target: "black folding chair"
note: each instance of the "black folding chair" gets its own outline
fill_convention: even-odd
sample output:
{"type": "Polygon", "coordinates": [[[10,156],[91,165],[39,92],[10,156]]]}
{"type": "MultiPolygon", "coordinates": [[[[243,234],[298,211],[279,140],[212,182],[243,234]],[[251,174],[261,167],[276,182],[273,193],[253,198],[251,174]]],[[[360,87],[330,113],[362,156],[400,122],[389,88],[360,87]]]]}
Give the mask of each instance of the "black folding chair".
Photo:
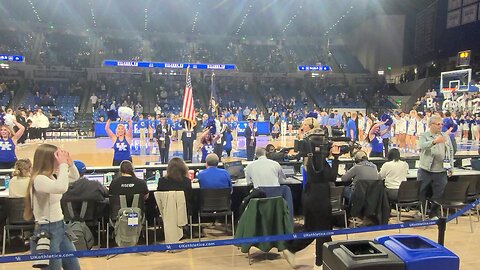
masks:
{"type": "Polygon", "coordinates": [[[231,215],[232,229],[232,237],[235,233],[234,214],[231,208],[231,191],[228,187],[227,189],[200,189],[200,208],[198,214],[199,240],[201,242],[201,217],[214,217],[225,216],[225,230],[227,231],[228,220],[228,216],[231,215]]]}
{"type": "Polygon", "coordinates": [[[24,209],[24,198],[6,198],[5,203],[5,208],[7,217],[3,232],[3,236],[2,255],[6,254],[5,253],[6,247],[6,241],[10,242],[10,230],[19,230],[23,233],[25,230],[29,230],[33,232],[34,228],[34,221],[25,221],[23,217],[24,209]]]}

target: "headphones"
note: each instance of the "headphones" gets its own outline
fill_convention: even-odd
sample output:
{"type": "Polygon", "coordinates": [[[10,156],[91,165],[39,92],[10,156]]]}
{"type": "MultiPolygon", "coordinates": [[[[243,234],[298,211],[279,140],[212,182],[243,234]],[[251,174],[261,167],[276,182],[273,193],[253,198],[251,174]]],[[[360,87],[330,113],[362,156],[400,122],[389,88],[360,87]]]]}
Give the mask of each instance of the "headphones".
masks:
{"type": "Polygon", "coordinates": [[[360,162],[368,159],[368,156],[366,152],[362,150],[360,150],[356,151],[353,155],[353,159],[355,163],[359,163],[360,162]]]}

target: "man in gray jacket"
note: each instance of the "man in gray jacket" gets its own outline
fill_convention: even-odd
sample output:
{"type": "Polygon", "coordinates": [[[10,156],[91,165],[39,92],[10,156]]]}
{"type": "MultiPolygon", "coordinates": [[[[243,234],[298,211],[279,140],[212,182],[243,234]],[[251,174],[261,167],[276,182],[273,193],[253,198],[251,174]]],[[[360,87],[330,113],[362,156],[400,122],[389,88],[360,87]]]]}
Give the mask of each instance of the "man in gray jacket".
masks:
{"type": "MultiPolygon", "coordinates": [[[[441,131],[442,127],[442,119],[438,116],[434,115],[429,119],[428,124],[429,130],[421,135],[419,140],[420,154],[420,162],[417,175],[418,181],[421,181],[420,194],[421,199],[425,201],[427,193],[431,188],[432,191],[431,201],[441,198],[448,180],[448,176],[451,176],[453,168],[454,158],[454,150],[448,134],[441,131]]],[[[429,216],[434,218],[438,213],[438,205],[433,204],[429,216]]]]}
{"type": "Polygon", "coordinates": [[[366,152],[361,150],[354,153],[354,159],[356,164],[341,177],[342,181],[353,181],[349,187],[345,187],[343,195],[347,202],[350,202],[351,195],[354,190],[356,181],[363,180],[381,180],[378,173],[377,166],[368,160],[368,156],[366,152]]]}

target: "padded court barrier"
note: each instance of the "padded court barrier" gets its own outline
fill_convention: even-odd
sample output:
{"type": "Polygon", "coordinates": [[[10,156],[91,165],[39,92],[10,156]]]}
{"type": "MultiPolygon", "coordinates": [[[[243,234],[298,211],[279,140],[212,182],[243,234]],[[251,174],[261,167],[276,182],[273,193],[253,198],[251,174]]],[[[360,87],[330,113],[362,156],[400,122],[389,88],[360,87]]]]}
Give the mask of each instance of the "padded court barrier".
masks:
{"type": "MultiPolygon", "coordinates": [[[[165,251],[222,246],[231,245],[238,245],[264,242],[283,241],[297,239],[308,239],[329,236],[361,233],[368,232],[401,229],[437,225],[439,220],[428,220],[416,222],[408,222],[397,224],[381,225],[355,228],[310,232],[305,232],[281,235],[266,236],[236,239],[214,240],[198,242],[189,242],[170,244],[165,244],[119,248],[77,251],[73,252],[63,253],[32,254],[22,255],[4,256],[0,257],[0,263],[6,263],[32,261],[46,259],[58,259],[76,257],[93,257],[132,253],[160,252],[165,251]]],[[[480,199],[469,204],[449,217],[448,221],[454,219],[480,204],[480,199]]]]}

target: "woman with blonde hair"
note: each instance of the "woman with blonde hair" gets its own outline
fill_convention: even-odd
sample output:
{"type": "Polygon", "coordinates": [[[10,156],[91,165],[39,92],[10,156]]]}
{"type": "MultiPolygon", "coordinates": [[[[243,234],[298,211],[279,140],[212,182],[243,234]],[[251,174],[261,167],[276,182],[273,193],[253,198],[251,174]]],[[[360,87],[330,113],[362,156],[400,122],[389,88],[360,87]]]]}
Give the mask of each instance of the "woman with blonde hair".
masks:
{"type": "MultiPolygon", "coordinates": [[[[70,252],[75,251],[75,247],[67,235],[65,224],[60,202],[63,195],[68,189],[69,183],[77,180],[80,176],[78,170],[74,165],[69,153],[50,144],[42,144],[35,151],[29,187],[29,191],[26,198],[24,216],[25,220],[30,220],[34,217],[35,225],[34,236],[47,235],[50,241],[50,252],[56,253],[61,252],[70,252]]],[[[64,258],[62,259],[50,259],[48,267],[42,269],[57,270],[76,270],[80,269],[78,258],[64,258]]],[[[37,241],[30,241],[30,248],[32,253],[36,253],[37,241]]]]}
{"type": "Polygon", "coordinates": [[[32,163],[29,159],[19,159],[15,164],[14,168],[13,177],[9,184],[9,198],[25,198],[28,193],[28,188],[30,180],[32,163]]]}
{"type": "Polygon", "coordinates": [[[13,168],[17,159],[15,151],[16,146],[18,141],[23,134],[25,130],[24,126],[17,122],[15,118],[12,118],[11,120],[13,124],[18,128],[18,131],[14,133],[10,127],[6,125],[1,125],[0,128],[0,169],[8,169],[13,168]]]}
{"type": "Polygon", "coordinates": [[[130,146],[132,142],[133,136],[133,129],[132,120],[128,120],[128,128],[123,124],[118,124],[116,128],[116,132],[114,134],[110,128],[110,124],[111,120],[108,119],[105,126],[105,130],[107,134],[111,140],[113,144],[114,153],[112,165],[118,167],[123,160],[127,160],[132,161],[131,153],[130,150],[130,146]]]}

